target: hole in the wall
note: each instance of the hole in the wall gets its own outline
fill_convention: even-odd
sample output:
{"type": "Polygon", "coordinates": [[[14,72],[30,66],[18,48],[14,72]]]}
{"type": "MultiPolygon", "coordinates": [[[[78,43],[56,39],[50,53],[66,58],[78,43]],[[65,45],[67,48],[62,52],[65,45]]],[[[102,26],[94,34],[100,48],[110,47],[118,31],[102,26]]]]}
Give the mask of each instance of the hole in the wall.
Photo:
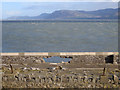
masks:
{"type": "Polygon", "coordinates": [[[70,58],[63,58],[56,56],[52,56],[54,57],[46,58],[42,58],[46,61],[45,62],[55,63],[68,62],[72,59],[70,58]]]}
{"type": "Polygon", "coordinates": [[[105,63],[109,63],[113,64],[114,60],[114,55],[109,55],[111,56],[107,56],[105,59],[105,63]]]}

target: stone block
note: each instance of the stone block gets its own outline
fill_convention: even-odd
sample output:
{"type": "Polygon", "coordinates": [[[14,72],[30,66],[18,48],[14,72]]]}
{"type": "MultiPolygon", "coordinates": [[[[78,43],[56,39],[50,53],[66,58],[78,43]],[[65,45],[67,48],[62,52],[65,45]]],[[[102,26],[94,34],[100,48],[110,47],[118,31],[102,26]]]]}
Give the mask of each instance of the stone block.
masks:
{"type": "Polygon", "coordinates": [[[64,75],[62,78],[62,82],[67,83],[68,83],[68,81],[66,77],[64,75]]]}
{"type": "Polygon", "coordinates": [[[108,82],[108,76],[100,76],[100,83],[105,84],[109,83],[108,82]]]}
{"type": "Polygon", "coordinates": [[[118,76],[116,75],[114,75],[114,83],[117,84],[118,84],[119,80],[118,76]]]}

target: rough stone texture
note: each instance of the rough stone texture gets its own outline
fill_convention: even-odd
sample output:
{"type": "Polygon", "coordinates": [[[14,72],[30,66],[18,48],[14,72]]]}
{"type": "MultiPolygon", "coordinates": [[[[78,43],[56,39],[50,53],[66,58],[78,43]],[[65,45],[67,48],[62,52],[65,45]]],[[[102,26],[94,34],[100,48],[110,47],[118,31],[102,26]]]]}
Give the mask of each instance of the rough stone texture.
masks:
{"type": "Polygon", "coordinates": [[[118,64],[119,62],[118,55],[80,55],[76,56],[72,56],[74,57],[68,56],[65,58],[69,57],[67,58],[71,58],[73,59],[69,62],[72,63],[77,63],[90,64],[103,64],[107,63],[105,64],[109,63],[114,64],[118,64]]]}
{"type": "MultiPolygon", "coordinates": [[[[25,88],[63,88],[61,87],[66,88],[95,88],[95,87],[104,88],[106,85],[106,88],[114,88],[112,87],[116,88],[120,87],[120,82],[119,84],[120,80],[117,78],[120,78],[120,76],[112,74],[112,75],[116,77],[110,78],[106,75],[102,76],[101,77],[101,73],[99,74],[94,74],[99,72],[97,71],[91,71],[91,73],[87,72],[86,75],[83,70],[82,73],[84,75],[81,75],[80,71],[75,74],[70,73],[70,71],[68,70],[64,71],[60,70],[58,73],[57,70],[50,73],[48,72],[50,71],[43,71],[47,74],[44,75],[44,73],[38,73],[37,71],[35,72],[31,71],[31,72],[26,71],[25,73],[17,74],[4,74],[2,78],[3,82],[3,87],[6,88],[6,87],[13,88],[13,87],[16,88],[20,87],[25,88]]],[[[109,71],[108,75],[110,73],[109,71]]]]}
{"type": "Polygon", "coordinates": [[[72,63],[84,63],[88,64],[93,63],[104,63],[105,57],[107,56],[99,55],[82,55],[80,56],[75,56],[72,58],[74,59],[69,62],[72,63]]]}
{"type": "Polygon", "coordinates": [[[25,63],[23,64],[28,63],[45,63],[45,62],[42,56],[2,56],[2,63],[7,63],[5,62],[10,63],[16,63],[14,64],[25,63]]]}
{"type": "Polygon", "coordinates": [[[106,76],[100,76],[100,83],[105,84],[109,83],[108,82],[108,77],[106,76]]]}
{"type": "MultiPolygon", "coordinates": [[[[118,64],[119,62],[118,55],[79,55],[75,56],[60,56],[58,57],[65,58],[69,58],[73,59],[69,62],[72,63],[76,63],[91,64],[91,63],[94,64],[92,63],[97,64],[95,63],[102,64],[107,63],[118,64]]],[[[29,63],[27,62],[32,63],[45,63],[44,59],[42,58],[48,58],[53,56],[2,56],[2,63],[10,62],[9,63],[11,62],[12,64],[13,62],[16,63],[24,63],[22,62],[27,63],[29,63]]]]}
{"type": "Polygon", "coordinates": [[[3,74],[2,78],[3,82],[2,86],[5,88],[120,88],[120,72],[118,60],[118,55],[75,55],[72,56],[60,56],[58,57],[65,58],[71,58],[72,60],[68,63],[63,63],[55,64],[51,65],[50,63],[45,63],[43,59],[44,58],[48,58],[52,56],[2,56],[3,65],[2,70],[3,74]],[[92,69],[88,69],[87,64],[92,65],[92,69]],[[11,64],[11,66],[13,69],[13,73],[11,73],[11,69],[9,64],[11,64]],[[96,66],[97,63],[97,68],[93,68],[96,66]],[[117,64],[115,63],[114,65],[114,62],[117,62],[117,64]],[[81,65],[81,67],[77,67],[81,65]],[[102,65],[101,67],[99,66],[102,65]],[[112,67],[115,66],[114,68],[112,67]],[[84,65],[84,69],[83,67],[84,65]],[[104,68],[105,66],[105,70],[104,68]],[[103,73],[104,71],[104,75],[103,73]]]}

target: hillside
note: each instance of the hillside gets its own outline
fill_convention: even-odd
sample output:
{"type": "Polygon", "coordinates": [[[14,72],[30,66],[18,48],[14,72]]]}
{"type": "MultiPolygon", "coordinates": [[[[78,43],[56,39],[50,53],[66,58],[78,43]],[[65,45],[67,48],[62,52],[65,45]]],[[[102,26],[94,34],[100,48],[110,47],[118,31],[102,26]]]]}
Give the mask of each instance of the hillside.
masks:
{"type": "Polygon", "coordinates": [[[55,11],[51,13],[44,13],[37,16],[30,16],[32,17],[28,16],[14,16],[7,18],[9,19],[18,20],[21,19],[19,20],[24,19],[30,19],[28,20],[33,19],[38,19],[36,20],[41,19],[56,19],[54,20],[59,19],[117,19],[118,17],[118,9],[113,9],[109,8],[111,9],[105,9],[93,11],[86,11],[72,10],[61,10],[55,11]]]}

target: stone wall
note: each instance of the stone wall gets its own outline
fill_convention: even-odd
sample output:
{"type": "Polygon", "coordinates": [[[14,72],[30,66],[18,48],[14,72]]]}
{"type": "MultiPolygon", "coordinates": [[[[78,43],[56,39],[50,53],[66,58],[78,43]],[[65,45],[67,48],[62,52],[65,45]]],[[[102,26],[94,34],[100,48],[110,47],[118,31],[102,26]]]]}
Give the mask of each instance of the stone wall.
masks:
{"type": "Polygon", "coordinates": [[[106,53],[95,53],[91,52],[93,53],[1,53],[2,57],[2,65],[3,63],[2,70],[2,87],[5,88],[120,88],[120,69],[118,68],[120,64],[119,61],[118,56],[118,52],[117,54],[112,52],[106,53]],[[69,63],[65,63],[53,64],[47,63],[42,59],[45,58],[53,57],[56,56],[63,58],[71,58],[71,61],[67,62],[69,63]],[[84,64],[87,64],[92,65],[92,68],[87,68],[84,66],[88,66],[84,64]],[[78,67],[81,63],[84,67],[78,67]],[[97,68],[94,68],[96,64],[97,64],[97,68]],[[102,65],[101,67],[99,66],[102,65]],[[115,66],[114,68],[112,67],[115,66]]]}
{"type": "Polygon", "coordinates": [[[92,63],[97,64],[95,63],[102,64],[109,63],[114,64],[118,64],[120,62],[118,58],[118,54],[113,53],[107,54],[109,53],[102,53],[102,56],[101,53],[95,53],[97,54],[91,53],[86,53],[88,54],[84,53],[77,53],[79,54],[75,53],[76,54],[72,53],[66,53],[66,55],[63,53],[59,54],[61,53],[50,53],[46,54],[48,53],[43,54],[45,53],[41,54],[35,54],[37,55],[33,54],[30,55],[25,53],[21,53],[15,54],[15,52],[12,56],[12,54],[4,54],[2,55],[2,59],[3,63],[7,62],[16,63],[24,63],[22,62],[26,63],[30,62],[28,63],[45,63],[44,59],[42,58],[47,58],[51,57],[56,56],[63,58],[71,58],[70,64],[71,63],[77,63],[90,64],[94,64],[92,63]]]}
{"type": "Polygon", "coordinates": [[[27,71],[27,72],[22,73],[10,74],[4,74],[2,78],[3,86],[5,88],[116,88],[120,87],[120,71],[112,71],[111,69],[111,72],[107,73],[104,75],[101,74],[104,73],[100,70],[94,70],[93,68],[93,71],[89,70],[85,71],[87,70],[79,71],[81,70],[75,72],[74,70],[62,70],[52,71],[52,72],[48,70],[48,71],[43,70],[37,71],[32,71],[32,73],[27,71]],[[113,72],[115,73],[112,73],[113,72]]]}
{"type": "Polygon", "coordinates": [[[72,63],[77,63],[90,64],[108,64],[109,63],[114,64],[118,64],[119,62],[118,55],[80,55],[78,56],[73,56],[71,61],[69,62],[72,63]]]}
{"type": "MultiPolygon", "coordinates": [[[[43,57],[44,56],[2,56],[2,63],[5,64],[9,63],[14,64],[16,64],[25,63],[23,64],[28,63],[26,64],[33,63],[45,63],[44,59],[42,59],[46,56],[43,57]]],[[[46,57],[46,58],[47,58],[48,57],[46,57]]]]}

